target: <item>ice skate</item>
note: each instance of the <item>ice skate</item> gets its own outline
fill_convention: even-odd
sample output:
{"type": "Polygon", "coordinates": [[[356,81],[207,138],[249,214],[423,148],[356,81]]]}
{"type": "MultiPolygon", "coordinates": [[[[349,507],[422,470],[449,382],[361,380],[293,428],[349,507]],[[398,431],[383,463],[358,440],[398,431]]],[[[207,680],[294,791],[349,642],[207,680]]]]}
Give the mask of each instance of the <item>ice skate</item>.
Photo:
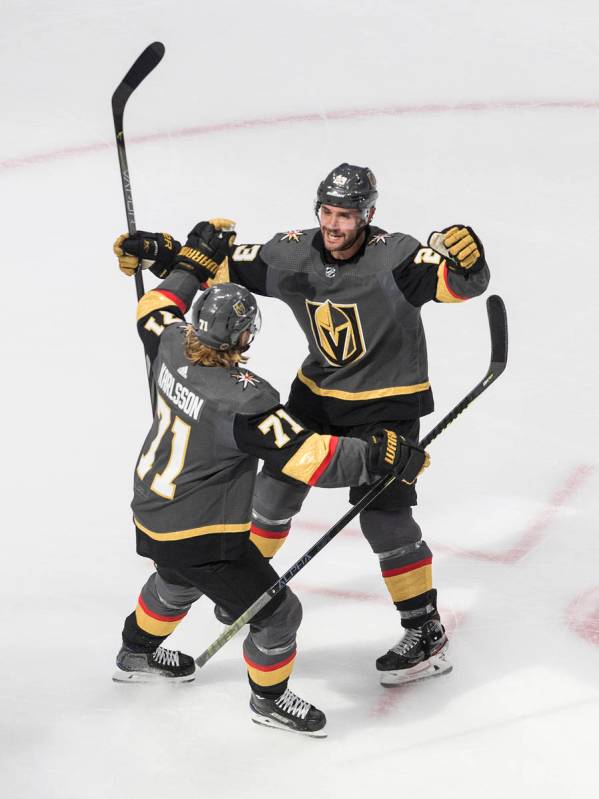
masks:
{"type": "Polygon", "coordinates": [[[283,695],[276,699],[265,697],[252,693],[250,700],[250,706],[252,713],[252,721],[258,724],[307,735],[313,737],[323,738],[327,736],[323,729],[326,723],[325,714],[309,703],[303,700],[287,688],[283,695]]]}
{"type": "Polygon", "coordinates": [[[180,652],[159,647],[153,652],[135,652],[123,645],[116,658],[117,670],[113,675],[113,682],[127,682],[150,683],[164,682],[173,683],[189,682],[195,680],[195,664],[193,658],[180,652]]]}
{"type": "Polygon", "coordinates": [[[384,655],[378,658],[376,662],[376,668],[381,674],[380,681],[383,686],[392,686],[439,676],[452,670],[452,664],[446,660],[446,654],[448,647],[448,640],[443,626],[439,620],[432,619],[419,628],[406,630],[402,639],[384,655]]]}

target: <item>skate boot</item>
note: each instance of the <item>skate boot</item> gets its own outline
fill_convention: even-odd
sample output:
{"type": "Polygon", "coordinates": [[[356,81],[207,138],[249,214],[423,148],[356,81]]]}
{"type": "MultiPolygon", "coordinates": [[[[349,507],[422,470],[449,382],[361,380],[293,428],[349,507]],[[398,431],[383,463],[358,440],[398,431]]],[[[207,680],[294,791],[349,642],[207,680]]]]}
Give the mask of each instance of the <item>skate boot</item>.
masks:
{"type": "Polygon", "coordinates": [[[452,665],[447,661],[445,656],[448,648],[448,640],[443,626],[439,620],[431,619],[420,627],[413,629],[407,629],[402,639],[384,655],[378,658],[376,662],[376,668],[381,674],[380,682],[384,686],[392,686],[440,675],[452,671],[452,665]]]}
{"type": "Polygon", "coordinates": [[[172,683],[189,682],[195,680],[195,663],[193,658],[180,652],[158,647],[154,652],[136,652],[123,645],[116,658],[117,670],[113,675],[113,681],[120,682],[167,682],[172,683]]]}
{"type": "Polygon", "coordinates": [[[255,723],[299,733],[313,737],[326,737],[326,733],[322,731],[326,723],[326,718],[324,713],[306,701],[296,696],[291,690],[287,689],[279,698],[262,697],[252,692],[250,700],[250,706],[252,713],[252,719],[255,723]]]}

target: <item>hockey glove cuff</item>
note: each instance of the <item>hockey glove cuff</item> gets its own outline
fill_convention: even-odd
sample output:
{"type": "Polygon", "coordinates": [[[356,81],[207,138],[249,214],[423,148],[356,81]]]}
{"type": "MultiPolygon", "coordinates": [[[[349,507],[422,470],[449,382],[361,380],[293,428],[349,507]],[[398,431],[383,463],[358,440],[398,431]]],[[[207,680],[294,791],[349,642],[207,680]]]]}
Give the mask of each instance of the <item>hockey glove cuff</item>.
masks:
{"type": "Polygon", "coordinates": [[[128,276],[133,276],[141,264],[142,269],[149,268],[151,272],[161,279],[165,278],[174,267],[177,254],[181,247],[180,243],[172,238],[169,233],[151,233],[139,230],[134,236],[130,237],[126,234],[119,236],[113,246],[113,251],[117,255],[120,270],[128,276]]]}
{"type": "Polygon", "coordinates": [[[484,266],[484,249],[478,237],[470,227],[458,225],[454,225],[439,232],[433,232],[429,238],[428,245],[444,256],[448,261],[449,268],[475,272],[484,266]]]}
{"type": "Polygon", "coordinates": [[[392,430],[383,429],[373,434],[370,438],[370,448],[368,454],[368,467],[370,472],[376,474],[386,474],[393,471],[403,483],[410,485],[414,483],[419,475],[430,464],[430,457],[421,447],[409,441],[392,430]]]}
{"type": "Polygon", "coordinates": [[[197,224],[189,234],[185,246],[180,250],[177,260],[177,266],[193,273],[200,282],[204,282],[209,279],[215,277],[220,265],[230,253],[236,235],[233,229],[235,223],[231,220],[218,218],[210,221],[204,221],[197,224]]]}

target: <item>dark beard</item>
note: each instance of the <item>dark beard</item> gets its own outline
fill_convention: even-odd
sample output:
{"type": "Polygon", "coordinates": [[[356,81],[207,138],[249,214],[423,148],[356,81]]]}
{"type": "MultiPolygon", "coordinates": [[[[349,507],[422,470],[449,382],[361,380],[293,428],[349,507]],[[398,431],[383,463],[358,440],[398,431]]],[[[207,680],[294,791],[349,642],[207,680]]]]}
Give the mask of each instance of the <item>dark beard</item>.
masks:
{"type": "MultiPolygon", "coordinates": [[[[366,224],[359,227],[353,239],[348,243],[345,246],[342,250],[337,250],[334,252],[342,253],[350,249],[354,246],[360,236],[367,226],[366,224]]],[[[333,258],[332,251],[328,250],[327,251],[333,258]]]]}

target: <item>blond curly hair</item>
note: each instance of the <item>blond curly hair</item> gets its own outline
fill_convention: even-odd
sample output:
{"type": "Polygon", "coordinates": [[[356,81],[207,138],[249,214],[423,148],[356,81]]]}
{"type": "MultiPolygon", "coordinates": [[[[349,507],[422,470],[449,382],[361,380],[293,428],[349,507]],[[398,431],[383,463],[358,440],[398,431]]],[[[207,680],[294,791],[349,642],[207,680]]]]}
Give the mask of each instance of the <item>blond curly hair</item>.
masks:
{"type": "Polygon", "coordinates": [[[228,367],[235,366],[240,363],[246,363],[248,359],[238,348],[222,351],[211,348],[202,343],[197,337],[192,325],[188,325],[186,329],[185,352],[186,357],[194,364],[198,364],[209,367],[228,367]]]}

